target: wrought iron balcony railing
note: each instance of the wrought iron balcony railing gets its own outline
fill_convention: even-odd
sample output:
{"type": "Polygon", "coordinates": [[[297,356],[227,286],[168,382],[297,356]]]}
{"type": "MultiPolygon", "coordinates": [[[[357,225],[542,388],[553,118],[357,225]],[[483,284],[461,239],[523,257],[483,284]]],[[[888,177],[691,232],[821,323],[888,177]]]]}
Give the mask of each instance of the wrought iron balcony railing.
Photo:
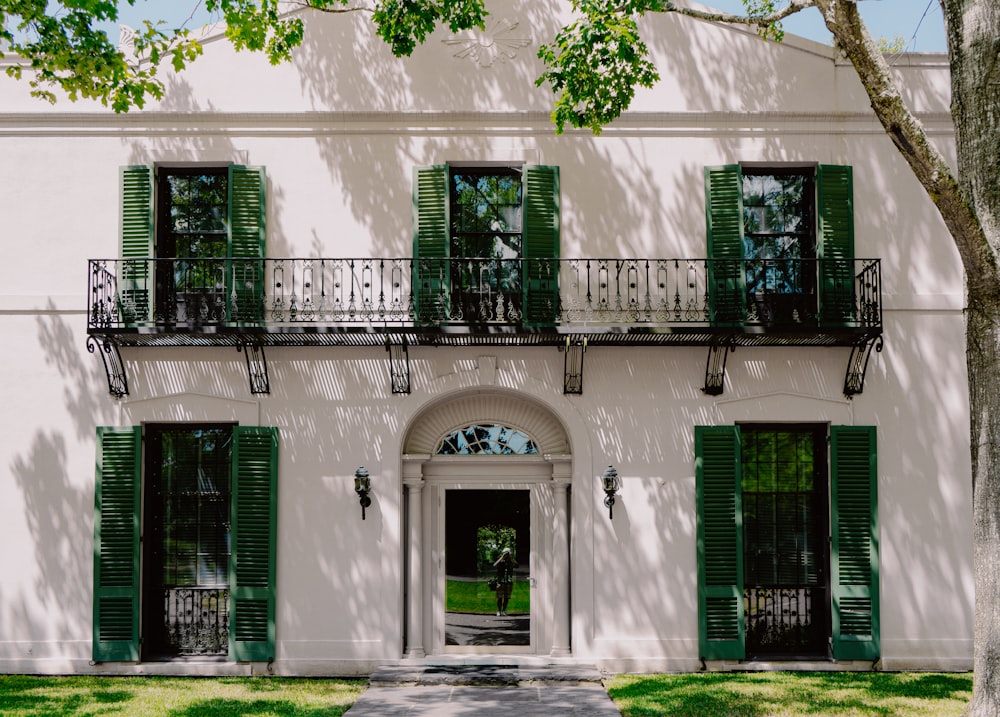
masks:
{"type": "Polygon", "coordinates": [[[880,261],[876,259],[797,259],[767,260],[698,259],[457,259],[378,258],[154,259],[93,259],[89,263],[88,331],[92,334],[219,335],[251,332],[276,336],[267,343],[302,343],[309,334],[316,343],[350,343],[348,336],[402,333],[435,342],[443,335],[464,336],[466,342],[500,334],[533,336],[533,343],[556,343],[563,334],[592,336],[607,343],[628,343],[655,336],[660,343],[707,344],[722,334],[785,337],[786,343],[851,344],[858,335],[881,334],[882,318],[880,261]]]}

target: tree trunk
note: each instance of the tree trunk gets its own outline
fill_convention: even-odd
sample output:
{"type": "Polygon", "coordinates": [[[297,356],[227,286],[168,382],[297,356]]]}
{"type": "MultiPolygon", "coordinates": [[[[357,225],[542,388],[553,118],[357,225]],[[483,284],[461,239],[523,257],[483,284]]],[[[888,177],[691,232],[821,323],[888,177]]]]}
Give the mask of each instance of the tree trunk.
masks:
{"type": "Polygon", "coordinates": [[[1000,146],[1000,4],[995,0],[941,0],[947,26],[952,79],[952,107],[958,154],[957,178],[927,139],[925,132],[902,101],[886,61],[863,25],[855,4],[838,0],[816,0],[837,45],[851,61],[884,128],[938,208],[962,258],[966,279],[966,326],[971,422],[971,457],[973,488],[973,554],[975,577],[974,690],[969,717],[1000,717],[1000,272],[997,265],[1000,252],[1000,173],[996,148],[1000,146]]]}
{"type": "Polygon", "coordinates": [[[960,190],[983,227],[983,261],[977,266],[967,267],[967,359],[970,387],[974,558],[976,598],[974,637],[975,644],[973,697],[968,714],[973,717],[997,717],[1000,713],[1000,286],[995,268],[1000,246],[1000,169],[997,162],[997,148],[1000,144],[1000,5],[994,0],[941,0],[947,31],[952,80],[952,111],[955,124],[960,190]]]}
{"type": "Polygon", "coordinates": [[[969,717],[997,717],[1000,713],[1000,520],[1000,481],[997,476],[1000,469],[1000,346],[1000,303],[995,296],[979,299],[970,295],[967,313],[967,361],[970,387],[972,464],[973,476],[973,532],[975,579],[974,671],[975,675],[973,697],[968,713],[969,717]]]}

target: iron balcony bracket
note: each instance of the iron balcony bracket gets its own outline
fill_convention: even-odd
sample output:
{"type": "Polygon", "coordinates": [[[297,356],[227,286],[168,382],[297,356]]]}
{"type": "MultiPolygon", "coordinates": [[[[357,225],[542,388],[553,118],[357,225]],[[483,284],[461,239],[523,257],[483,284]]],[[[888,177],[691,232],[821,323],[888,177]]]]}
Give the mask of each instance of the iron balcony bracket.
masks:
{"type": "Polygon", "coordinates": [[[243,338],[237,346],[237,351],[243,352],[245,356],[250,390],[251,394],[270,394],[268,370],[263,346],[243,338]]]}
{"type": "Polygon", "coordinates": [[[393,343],[388,337],[385,342],[386,349],[389,354],[389,367],[391,390],[392,394],[411,394],[411,388],[410,371],[408,353],[408,342],[404,336],[400,343],[393,343]]]}
{"type": "Polygon", "coordinates": [[[849,398],[862,393],[869,360],[873,349],[879,353],[883,350],[884,340],[880,334],[875,336],[868,336],[852,347],[847,366],[844,385],[844,395],[849,398]]]}
{"type": "Polygon", "coordinates": [[[121,357],[118,347],[107,335],[99,340],[94,336],[88,336],[87,343],[88,352],[92,353],[99,352],[106,371],[109,393],[116,398],[121,398],[129,394],[126,369],[121,357]]]}
{"type": "Polygon", "coordinates": [[[706,363],[705,383],[702,390],[706,395],[717,396],[722,394],[724,389],[725,371],[728,353],[735,350],[735,346],[726,341],[710,345],[706,363]]]}
{"type": "Polygon", "coordinates": [[[584,357],[587,347],[587,337],[571,340],[568,336],[564,346],[559,349],[564,352],[564,394],[574,394],[583,395],[583,371],[584,357]]]}

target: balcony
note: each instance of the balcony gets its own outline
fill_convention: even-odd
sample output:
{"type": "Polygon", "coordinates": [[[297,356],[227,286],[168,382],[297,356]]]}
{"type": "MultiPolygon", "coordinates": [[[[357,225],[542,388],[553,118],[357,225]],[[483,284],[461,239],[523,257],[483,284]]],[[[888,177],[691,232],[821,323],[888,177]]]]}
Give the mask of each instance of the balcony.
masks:
{"type": "Polygon", "coordinates": [[[598,346],[709,346],[709,362],[724,370],[725,354],[739,346],[853,346],[851,361],[865,360],[882,331],[881,274],[878,259],[502,259],[336,258],[194,259],[95,259],[89,262],[88,334],[106,347],[165,346],[234,346],[254,351],[273,346],[348,346],[501,345],[575,347],[598,346]]]}

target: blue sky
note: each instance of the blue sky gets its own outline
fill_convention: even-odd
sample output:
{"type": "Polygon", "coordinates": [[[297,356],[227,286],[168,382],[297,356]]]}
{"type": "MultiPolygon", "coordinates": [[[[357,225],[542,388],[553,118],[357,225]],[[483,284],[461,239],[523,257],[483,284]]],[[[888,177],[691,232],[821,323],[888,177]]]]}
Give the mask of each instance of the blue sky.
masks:
{"type": "MultiPolygon", "coordinates": [[[[943,16],[938,0],[858,0],[858,6],[872,36],[876,38],[883,37],[890,40],[901,35],[906,43],[906,50],[916,52],[946,52],[943,16]]],[[[783,25],[786,32],[828,44],[832,43],[831,36],[823,24],[819,13],[814,7],[800,12],[785,21],[783,25]]],[[[728,12],[739,12],[744,8],[740,0],[699,0],[704,4],[728,12]]]]}
{"type": "MultiPolygon", "coordinates": [[[[938,0],[858,0],[859,7],[872,35],[891,39],[901,35],[906,42],[906,50],[918,52],[946,52],[943,18],[938,0]]],[[[163,19],[177,24],[187,18],[195,7],[202,5],[196,0],[138,0],[133,8],[123,3],[120,23],[139,27],[143,18],[163,19]]],[[[831,44],[831,37],[823,25],[818,11],[810,7],[785,21],[785,31],[827,44],[831,44]]],[[[700,0],[705,4],[724,11],[739,12],[744,8],[740,0],[700,0]]],[[[197,27],[211,20],[204,11],[199,11],[189,27],[197,27]]],[[[117,28],[108,28],[109,37],[115,38],[117,28]]]]}

